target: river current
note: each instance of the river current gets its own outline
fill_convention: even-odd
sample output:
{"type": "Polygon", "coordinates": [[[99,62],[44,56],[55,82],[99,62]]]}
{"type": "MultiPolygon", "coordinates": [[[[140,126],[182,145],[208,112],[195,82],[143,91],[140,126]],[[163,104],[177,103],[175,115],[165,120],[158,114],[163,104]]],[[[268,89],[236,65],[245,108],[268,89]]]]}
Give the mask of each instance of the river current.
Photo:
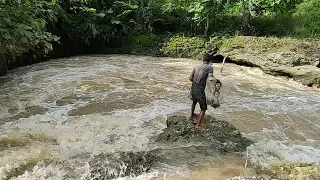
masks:
{"type": "MultiPolygon", "coordinates": [[[[201,62],[193,60],[122,55],[91,55],[53,60],[13,70],[0,79],[0,179],[95,179],[88,175],[92,172],[92,160],[100,154],[112,154],[120,152],[139,152],[159,148],[152,145],[152,139],[166,127],[166,118],[175,114],[188,116],[191,103],[188,97],[190,85],[188,78],[194,66],[201,62]]],[[[117,179],[207,179],[223,179],[227,177],[247,174],[243,168],[245,159],[249,159],[253,164],[266,167],[273,163],[284,162],[288,163],[305,162],[320,164],[320,90],[307,87],[284,77],[276,77],[264,74],[260,69],[227,64],[220,74],[221,64],[213,64],[215,76],[223,82],[223,105],[217,109],[209,108],[208,113],[217,119],[231,123],[246,137],[256,142],[242,154],[231,154],[221,155],[213,153],[199,156],[185,151],[183,145],[172,148],[171,154],[178,153],[179,157],[172,155],[172,162],[157,164],[146,173],[132,177],[123,177],[117,179]]]]}

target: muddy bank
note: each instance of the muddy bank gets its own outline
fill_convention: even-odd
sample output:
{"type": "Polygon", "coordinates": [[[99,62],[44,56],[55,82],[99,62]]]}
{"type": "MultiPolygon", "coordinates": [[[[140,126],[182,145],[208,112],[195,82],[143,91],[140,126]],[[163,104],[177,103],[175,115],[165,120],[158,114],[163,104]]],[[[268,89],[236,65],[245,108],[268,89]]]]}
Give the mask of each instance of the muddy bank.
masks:
{"type": "Polygon", "coordinates": [[[262,68],[265,73],[277,76],[286,76],[307,86],[320,88],[320,41],[315,41],[288,39],[269,38],[261,37],[245,37],[241,36],[233,39],[226,40],[220,49],[221,55],[229,55],[228,61],[236,64],[262,68]]]}

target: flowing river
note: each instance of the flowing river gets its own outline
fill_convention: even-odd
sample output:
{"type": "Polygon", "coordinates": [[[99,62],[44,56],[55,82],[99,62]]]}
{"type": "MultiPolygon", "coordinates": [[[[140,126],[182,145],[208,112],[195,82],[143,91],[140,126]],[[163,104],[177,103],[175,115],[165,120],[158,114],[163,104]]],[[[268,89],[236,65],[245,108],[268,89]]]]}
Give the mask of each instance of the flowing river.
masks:
{"type": "MultiPolygon", "coordinates": [[[[116,154],[120,152],[142,152],[160,148],[152,144],[153,138],[166,127],[166,117],[176,114],[188,116],[191,103],[188,97],[190,85],[188,78],[194,65],[201,62],[192,60],[122,55],[92,55],[53,60],[13,70],[6,76],[0,78],[0,179],[95,179],[94,168],[100,163],[100,168],[112,170],[113,164],[100,154],[116,154]]],[[[252,163],[264,166],[279,162],[303,162],[320,163],[320,90],[307,87],[286,78],[267,75],[257,68],[243,67],[232,64],[226,64],[223,73],[220,73],[221,64],[214,64],[214,74],[223,82],[223,105],[217,109],[209,108],[208,113],[217,119],[231,123],[246,137],[256,142],[248,148],[248,154],[220,154],[207,152],[199,155],[192,153],[192,148],[167,146],[165,156],[171,157],[171,162],[161,162],[155,165],[146,173],[139,174],[135,177],[122,177],[122,179],[207,179],[223,179],[229,176],[243,175],[245,158],[249,158],[252,163]]],[[[115,169],[114,173],[120,176],[122,172],[115,169]]]]}

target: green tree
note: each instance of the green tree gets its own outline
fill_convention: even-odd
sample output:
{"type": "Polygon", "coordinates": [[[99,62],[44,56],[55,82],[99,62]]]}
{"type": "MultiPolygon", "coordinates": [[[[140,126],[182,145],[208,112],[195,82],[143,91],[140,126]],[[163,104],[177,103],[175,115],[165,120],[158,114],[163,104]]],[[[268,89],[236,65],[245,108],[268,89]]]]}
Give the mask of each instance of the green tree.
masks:
{"type": "Polygon", "coordinates": [[[310,0],[298,5],[298,6],[294,15],[295,18],[297,23],[296,22],[297,33],[302,36],[307,37],[320,37],[320,0],[310,0]]]}
{"type": "MultiPolygon", "coordinates": [[[[24,54],[28,53],[33,55],[33,57],[40,57],[45,55],[52,50],[52,41],[58,41],[59,37],[55,36],[46,30],[46,25],[48,21],[52,22],[56,20],[56,13],[52,9],[57,5],[55,1],[27,0],[23,1],[13,0],[2,0],[0,3],[0,55],[1,61],[5,61],[10,60],[6,63],[14,63],[18,58],[24,54]]],[[[22,64],[26,64],[28,62],[18,62],[22,64]]]]}

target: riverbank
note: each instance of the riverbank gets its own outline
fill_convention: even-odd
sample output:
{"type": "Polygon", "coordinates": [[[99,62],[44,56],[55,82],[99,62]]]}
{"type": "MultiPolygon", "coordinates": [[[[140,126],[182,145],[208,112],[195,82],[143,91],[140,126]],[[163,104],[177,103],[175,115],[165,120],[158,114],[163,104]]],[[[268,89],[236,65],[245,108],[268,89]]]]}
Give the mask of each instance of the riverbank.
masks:
{"type": "MultiPolygon", "coordinates": [[[[215,62],[222,62],[224,56],[228,56],[227,62],[253,67],[259,67],[264,73],[276,76],[285,76],[303,84],[310,87],[320,88],[320,40],[297,39],[291,38],[262,37],[246,36],[222,37],[213,37],[206,39],[199,37],[187,37],[183,35],[165,36],[159,36],[148,33],[134,36],[124,39],[115,47],[104,47],[93,50],[85,50],[88,52],[102,54],[122,54],[145,55],[159,57],[174,57],[196,59],[200,60],[203,54],[208,50],[216,48],[220,54],[215,62]]],[[[11,64],[6,64],[3,60],[0,64],[0,74],[4,74],[8,68],[10,69],[29,64],[24,64],[19,61],[17,65],[11,64]]],[[[64,56],[61,49],[55,51],[48,57],[41,60],[42,61],[46,60],[51,57],[69,56],[66,52],[64,56]]],[[[30,61],[31,62],[40,62],[40,60],[30,61]]]]}
{"type": "Polygon", "coordinates": [[[265,37],[238,36],[232,37],[214,37],[207,41],[201,38],[179,36],[175,36],[168,40],[161,49],[164,55],[175,57],[181,57],[197,59],[201,59],[201,54],[205,53],[206,50],[217,48],[220,55],[216,60],[216,62],[222,62],[224,56],[228,56],[227,62],[253,67],[258,67],[268,74],[276,76],[285,76],[301,83],[306,86],[320,88],[320,40],[314,40],[287,38],[265,37]]]}
{"type": "Polygon", "coordinates": [[[320,88],[320,41],[310,40],[301,40],[286,38],[281,39],[277,38],[247,37],[240,36],[223,41],[220,50],[223,55],[229,55],[229,61],[237,64],[258,67],[264,71],[265,73],[277,76],[285,76],[301,83],[307,86],[320,88]]]}
{"type": "Polygon", "coordinates": [[[223,37],[213,37],[206,39],[199,37],[189,37],[182,35],[176,35],[169,37],[160,37],[150,34],[145,34],[123,41],[121,47],[117,48],[105,48],[100,50],[100,53],[113,53],[157,56],[196,59],[200,60],[205,52],[211,49],[217,49],[219,54],[215,61],[219,63],[223,61],[224,56],[228,56],[226,62],[252,67],[259,67],[264,73],[276,76],[284,76],[300,83],[306,86],[320,88],[320,40],[297,39],[291,38],[263,37],[245,36],[223,37]]]}

